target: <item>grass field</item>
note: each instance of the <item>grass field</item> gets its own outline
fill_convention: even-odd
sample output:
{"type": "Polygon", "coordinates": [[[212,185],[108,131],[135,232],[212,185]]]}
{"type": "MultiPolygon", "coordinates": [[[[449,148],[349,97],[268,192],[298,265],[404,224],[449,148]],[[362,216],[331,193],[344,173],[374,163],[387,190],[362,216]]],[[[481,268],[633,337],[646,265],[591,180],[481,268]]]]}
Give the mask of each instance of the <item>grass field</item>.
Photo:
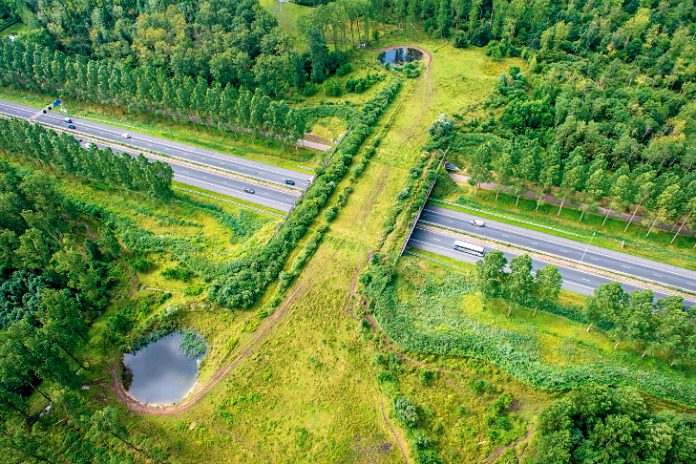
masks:
{"type": "MultiPolygon", "coordinates": [[[[409,167],[415,164],[431,121],[441,110],[434,107],[431,82],[424,78],[407,81],[400,95],[384,117],[382,122],[391,126],[369,167],[359,179],[348,203],[333,223],[323,242],[289,293],[293,296],[286,312],[263,343],[255,347],[253,354],[196,406],[178,417],[132,417],[136,426],[166,439],[166,447],[181,462],[217,461],[222,462],[404,462],[397,445],[404,435],[390,429],[391,399],[376,380],[379,371],[374,362],[378,346],[365,342],[363,331],[345,308],[355,276],[378,239],[384,220],[405,180],[409,167]]],[[[427,388],[435,398],[429,408],[435,408],[445,424],[454,418],[449,411],[451,388],[442,378],[427,388]]],[[[486,433],[484,427],[468,433],[469,423],[477,422],[478,412],[472,412],[456,433],[469,437],[466,445],[471,447],[471,437],[486,433]]],[[[417,393],[416,375],[405,374],[403,393],[417,393]]],[[[443,449],[457,448],[460,439],[449,435],[439,438],[443,449]]],[[[515,435],[524,434],[522,423],[527,424],[527,419],[514,419],[515,435]]],[[[244,346],[246,338],[243,332],[238,345],[244,346]]],[[[466,402],[468,397],[463,393],[459,400],[466,402]]],[[[476,455],[486,453],[487,449],[481,448],[476,455]]],[[[254,310],[242,314],[252,314],[258,320],[254,310]]]]}
{"type": "MultiPolygon", "coordinates": [[[[199,124],[178,122],[153,115],[148,115],[138,112],[125,112],[115,108],[68,100],[63,102],[71,115],[105,123],[129,130],[133,130],[146,134],[250,159],[274,165],[302,171],[309,171],[317,165],[321,159],[321,155],[318,151],[287,146],[270,141],[240,134],[235,134],[199,124]]],[[[44,106],[49,97],[9,88],[0,88],[0,98],[18,103],[39,107],[44,106]]]]}
{"type": "Polygon", "coordinates": [[[617,350],[613,350],[613,343],[602,330],[595,329],[586,333],[587,325],[551,313],[537,312],[521,307],[514,307],[509,318],[507,302],[496,302],[484,307],[475,288],[475,276],[471,273],[453,272],[451,268],[408,255],[400,261],[399,274],[395,287],[397,302],[393,307],[377,315],[382,326],[390,337],[407,349],[443,355],[471,357],[491,362],[529,385],[550,391],[567,389],[578,383],[594,379],[632,385],[648,393],[692,407],[696,407],[696,385],[693,365],[670,367],[669,361],[660,357],[642,359],[638,350],[623,342],[617,350]]]}
{"type": "Polygon", "coordinates": [[[313,8],[300,5],[290,2],[280,2],[277,0],[260,0],[261,6],[274,16],[283,30],[291,37],[296,48],[302,51],[307,48],[305,37],[298,22],[303,18],[311,14],[313,8]]]}
{"type": "MultiPolygon", "coordinates": [[[[462,211],[473,212],[469,208],[477,208],[476,213],[494,220],[513,224],[585,243],[595,236],[592,240],[593,245],[628,253],[654,260],[690,269],[696,269],[696,254],[693,249],[696,242],[694,237],[680,236],[671,244],[673,233],[656,229],[646,238],[647,227],[637,221],[624,232],[626,222],[609,217],[603,227],[603,216],[587,213],[580,223],[580,211],[565,208],[557,217],[558,207],[551,205],[543,205],[536,211],[536,202],[530,200],[520,199],[519,206],[515,206],[516,200],[514,196],[502,193],[496,202],[495,192],[480,190],[477,193],[474,187],[456,183],[444,173],[439,177],[437,186],[433,192],[432,198],[461,205],[462,211]]],[[[447,207],[458,208],[451,205],[441,205],[447,207]]]]}
{"type": "Polygon", "coordinates": [[[27,28],[22,22],[18,22],[0,31],[0,37],[6,37],[10,35],[14,35],[16,36],[27,30],[27,28]]]}
{"type": "MultiPolygon", "coordinates": [[[[514,378],[515,371],[458,352],[448,353],[413,349],[405,343],[398,348],[362,323],[354,294],[355,279],[378,242],[385,220],[408,176],[408,169],[417,163],[430,123],[444,112],[476,111],[497,77],[511,63],[491,60],[479,50],[457,50],[440,42],[424,41],[420,45],[433,51],[433,66],[419,79],[406,79],[401,93],[382,119],[381,127],[390,127],[366,170],[354,185],[354,193],[326,233],[318,249],[275,314],[268,316],[268,297],[250,311],[224,311],[210,307],[199,298],[172,301],[184,308],[182,320],[205,335],[212,348],[202,367],[201,381],[205,381],[228,356],[242,356],[232,372],[195,405],[178,416],[127,416],[132,427],[145,433],[178,463],[218,462],[253,463],[413,463],[424,435],[443,462],[505,462],[522,452],[540,411],[550,402],[556,393],[537,390],[514,378]],[[417,432],[400,425],[392,405],[395,398],[405,396],[416,404],[419,417],[417,432]],[[401,358],[392,378],[384,375],[384,356],[401,358]],[[258,343],[253,342],[266,322],[269,328],[258,343]]],[[[564,355],[584,364],[609,361],[637,373],[653,362],[658,375],[690,385],[686,372],[673,374],[663,361],[640,360],[626,348],[613,354],[601,332],[592,332],[585,338],[583,325],[549,314],[530,315],[519,309],[508,319],[502,311],[482,309],[471,289],[460,295],[456,285],[472,267],[443,260],[447,267],[411,256],[402,260],[397,286],[408,328],[413,335],[461,337],[465,325],[475,325],[495,334],[504,333],[510,350],[516,340],[532,340],[524,355],[561,371],[568,368],[564,355]]],[[[242,243],[219,243],[226,236],[212,230],[205,242],[222,246],[222,254],[240,252],[271,233],[274,220],[270,220],[242,243]]],[[[140,276],[147,285],[182,291],[182,283],[171,284],[158,271],[140,276]]],[[[163,257],[158,268],[175,266],[173,257],[163,257]]],[[[386,332],[399,343],[398,334],[386,332]]],[[[405,37],[390,37],[394,44],[405,37]]],[[[337,191],[348,185],[345,178],[337,191]]],[[[374,51],[363,54],[371,60],[374,51]]]]}

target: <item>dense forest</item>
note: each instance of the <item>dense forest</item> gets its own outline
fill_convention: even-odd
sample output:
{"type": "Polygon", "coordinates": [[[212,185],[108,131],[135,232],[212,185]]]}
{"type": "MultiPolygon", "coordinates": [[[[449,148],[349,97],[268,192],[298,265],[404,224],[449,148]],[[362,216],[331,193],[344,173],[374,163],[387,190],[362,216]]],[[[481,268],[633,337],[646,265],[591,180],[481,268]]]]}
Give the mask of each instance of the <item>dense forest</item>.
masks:
{"type": "Polygon", "coordinates": [[[34,28],[14,41],[3,41],[0,57],[0,83],[82,100],[160,114],[167,117],[200,122],[234,130],[253,131],[255,135],[268,135],[286,142],[302,137],[307,125],[305,112],[294,110],[281,99],[304,87],[307,81],[320,82],[336,71],[348,58],[340,51],[330,52],[322,37],[315,39],[306,53],[298,53],[278,26],[276,20],[253,1],[234,2],[216,1],[203,3],[193,2],[128,2],[109,5],[93,2],[61,4],[55,2],[49,3],[12,4],[17,15],[34,28]]]}
{"type": "Polygon", "coordinates": [[[118,283],[120,245],[111,229],[95,217],[82,212],[79,205],[65,197],[58,186],[46,175],[18,169],[4,162],[0,162],[0,348],[0,447],[3,451],[3,462],[134,462],[133,456],[156,457],[159,451],[141,447],[141,438],[127,431],[114,408],[96,404],[84,391],[84,367],[88,365],[87,359],[80,353],[86,342],[88,328],[105,310],[118,283]],[[55,423],[61,423],[61,434],[51,433],[55,423]]]}
{"type": "Polygon", "coordinates": [[[600,206],[632,214],[647,214],[650,226],[658,222],[677,222],[677,229],[696,226],[696,135],[694,99],[696,95],[696,46],[694,42],[696,12],[691,1],[584,1],[580,2],[453,0],[340,0],[319,3],[308,21],[336,48],[346,43],[355,46],[370,38],[370,21],[385,21],[407,31],[422,28],[434,36],[450,40],[456,47],[482,46],[491,57],[521,56],[529,63],[529,72],[516,67],[501,76],[494,95],[486,102],[487,116],[475,119],[460,114],[462,135],[452,148],[463,153],[471,164],[469,171],[475,184],[495,180],[521,194],[528,189],[538,191],[540,200],[544,193],[556,192],[564,203],[572,200],[581,204],[583,214],[600,206]]]}

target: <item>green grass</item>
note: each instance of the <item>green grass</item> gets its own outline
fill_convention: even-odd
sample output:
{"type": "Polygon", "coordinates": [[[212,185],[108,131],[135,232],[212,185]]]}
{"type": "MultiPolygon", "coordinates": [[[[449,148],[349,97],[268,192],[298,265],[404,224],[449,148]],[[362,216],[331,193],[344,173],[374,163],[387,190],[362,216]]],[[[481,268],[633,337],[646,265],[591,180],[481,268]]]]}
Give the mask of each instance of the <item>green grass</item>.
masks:
{"type": "Polygon", "coordinates": [[[674,233],[654,229],[650,236],[646,237],[647,227],[636,222],[630,226],[627,232],[623,231],[626,225],[624,221],[611,218],[602,226],[603,217],[593,214],[586,214],[583,222],[579,222],[580,211],[565,208],[557,217],[558,207],[551,205],[542,205],[537,212],[535,201],[520,199],[519,206],[515,206],[515,196],[501,193],[497,202],[495,198],[495,192],[480,190],[477,193],[473,187],[456,183],[448,176],[441,174],[432,196],[436,205],[479,215],[494,220],[586,243],[595,235],[592,244],[598,246],[689,269],[696,270],[696,253],[692,250],[696,242],[696,238],[684,236],[680,236],[670,245],[674,233]],[[438,199],[459,205],[436,203],[438,199]],[[473,211],[469,208],[474,208],[480,211],[473,211]]]}
{"type": "Polygon", "coordinates": [[[298,23],[301,18],[307,17],[312,14],[313,8],[296,4],[291,2],[281,3],[277,0],[260,0],[260,5],[277,19],[280,26],[288,36],[293,39],[293,43],[298,50],[303,51],[307,48],[305,36],[298,23]]]}
{"type": "MultiPolygon", "coordinates": [[[[320,162],[321,154],[317,151],[291,146],[284,146],[269,140],[260,139],[245,135],[237,134],[198,124],[173,121],[165,118],[133,111],[125,112],[115,108],[68,100],[63,102],[71,115],[116,126],[128,130],[135,130],[145,134],[245,158],[291,169],[309,172],[320,162]]],[[[51,97],[5,87],[0,89],[0,98],[18,103],[39,107],[44,106],[51,97]]]]}
{"type": "Polygon", "coordinates": [[[0,37],[6,37],[10,35],[14,35],[16,36],[26,31],[27,27],[21,22],[18,22],[0,31],[0,37]]]}
{"type": "Polygon", "coordinates": [[[453,272],[451,268],[406,255],[400,262],[393,306],[380,309],[377,315],[380,324],[390,337],[406,349],[431,354],[458,356],[488,361],[531,386],[552,391],[571,388],[579,383],[592,380],[633,385],[649,394],[696,408],[696,365],[670,367],[668,360],[659,357],[642,359],[636,349],[624,343],[614,352],[611,340],[600,330],[595,329],[587,334],[586,325],[554,314],[518,307],[514,307],[509,318],[507,303],[497,301],[484,307],[475,288],[473,275],[453,272]]]}

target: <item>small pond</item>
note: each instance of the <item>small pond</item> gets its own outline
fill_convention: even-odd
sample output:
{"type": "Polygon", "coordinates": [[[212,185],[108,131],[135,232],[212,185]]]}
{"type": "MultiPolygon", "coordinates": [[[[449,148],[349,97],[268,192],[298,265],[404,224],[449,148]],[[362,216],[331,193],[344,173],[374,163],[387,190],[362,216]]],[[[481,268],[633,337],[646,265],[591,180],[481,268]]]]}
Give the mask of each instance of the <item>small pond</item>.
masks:
{"type": "Polygon", "coordinates": [[[409,62],[423,59],[423,53],[419,50],[412,48],[402,47],[388,50],[379,54],[379,61],[383,64],[389,63],[398,66],[409,62]]]}
{"type": "Polygon", "coordinates": [[[181,342],[184,336],[182,333],[175,332],[150,343],[133,353],[125,353],[123,363],[126,369],[124,386],[131,397],[142,403],[156,405],[167,405],[175,403],[185,397],[191,390],[196,382],[199,368],[198,364],[200,359],[188,357],[181,348],[181,342]]]}

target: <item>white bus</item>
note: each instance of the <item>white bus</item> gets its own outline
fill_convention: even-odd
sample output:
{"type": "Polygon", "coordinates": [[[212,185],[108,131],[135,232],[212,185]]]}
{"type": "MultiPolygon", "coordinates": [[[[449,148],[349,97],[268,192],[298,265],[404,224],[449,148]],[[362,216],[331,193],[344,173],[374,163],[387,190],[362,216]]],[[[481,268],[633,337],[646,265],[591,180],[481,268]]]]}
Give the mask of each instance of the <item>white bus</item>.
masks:
{"type": "Polygon", "coordinates": [[[475,245],[460,241],[455,241],[453,248],[458,251],[470,254],[481,257],[485,256],[485,250],[483,247],[475,245]]]}

